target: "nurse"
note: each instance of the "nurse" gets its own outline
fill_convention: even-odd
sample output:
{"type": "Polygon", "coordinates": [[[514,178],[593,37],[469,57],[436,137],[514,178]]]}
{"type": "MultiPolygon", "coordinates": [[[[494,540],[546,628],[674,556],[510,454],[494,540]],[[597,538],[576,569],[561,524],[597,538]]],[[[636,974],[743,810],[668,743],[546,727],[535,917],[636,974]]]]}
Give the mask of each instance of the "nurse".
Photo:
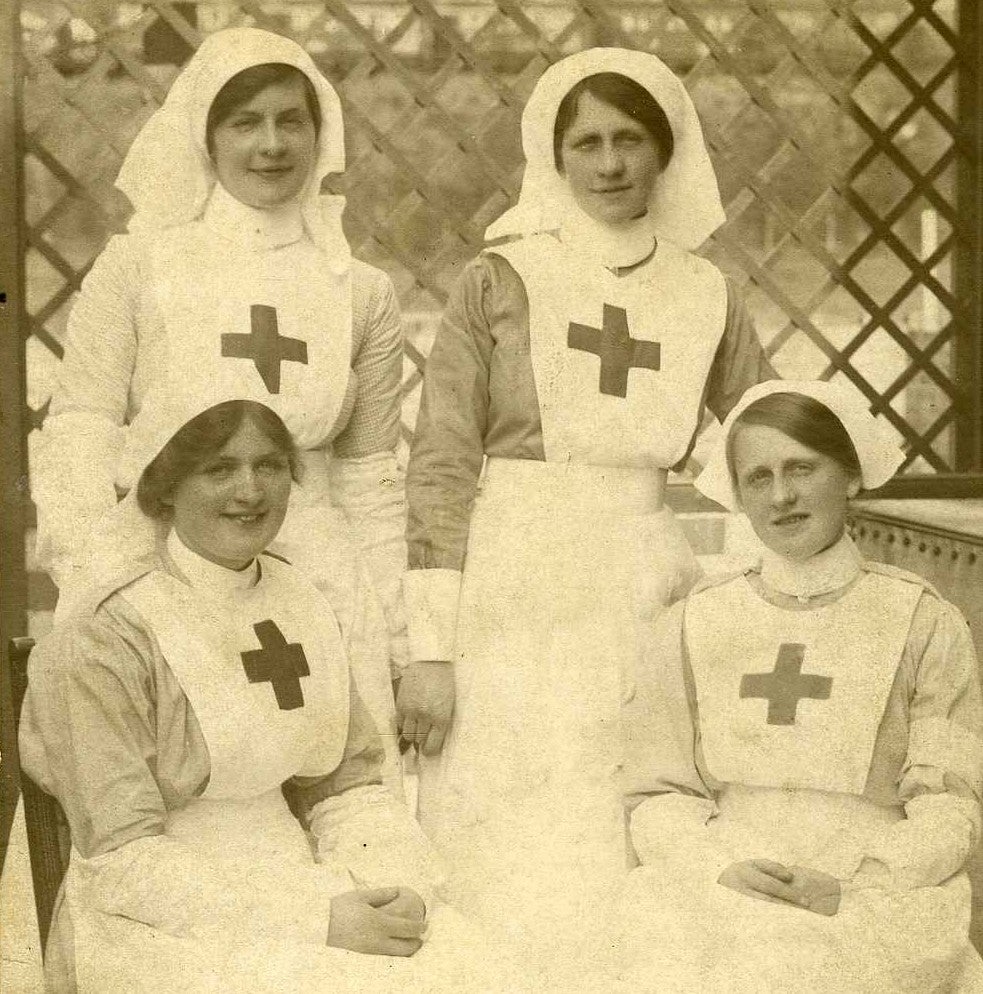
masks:
{"type": "Polygon", "coordinates": [[[156,539],[150,552],[87,593],[32,653],[20,738],[24,768],[63,805],[71,829],[72,853],[46,957],[49,989],[61,992],[190,992],[365,991],[434,994],[452,989],[487,994],[510,988],[487,944],[435,898],[441,874],[430,846],[404,805],[381,783],[385,750],[349,671],[344,635],[328,602],[301,572],[267,550],[286,516],[298,454],[290,433],[257,389],[242,398],[229,382],[204,401],[195,391],[158,413],[152,433],[131,436],[122,457],[136,478],[136,500],[156,539]]]}
{"type": "Polygon", "coordinates": [[[979,842],[983,783],[983,712],[976,654],[963,616],[917,575],[864,560],[846,532],[847,504],[860,490],[885,484],[902,460],[902,452],[856,398],[831,383],[774,382],[752,387],[726,420],[723,438],[696,485],[727,508],[744,510],[762,545],[760,561],[742,572],[703,584],[659,619],[627,718],[631,837],[642,865],[632,873],[626,899],[629,939],[622,953],[627,989],[639,992],[807,990],[859,994],[983,991],[983,964],[968,939],[971,888],[962,867],[979,842]]]}
{"type": "Polygon", "coordinates": [[[134,499],[136,480],[123,471],[120,455],[128,433],[158,418],[171,379],[208,397],[211,385],[231,371],[245,392],[257,387],[290,430],[303,466],[303,482],[292,491],[291,507],[277,540],[277,552],[305,570],[328,596],[350,633],[353,668],[364,699],[389,746],[391,775],[396,773],[390,664],[405,655],[400,582],[404,556],[402,495],[393,455],[398,436],[402,338],[391,282],[383,273],[352,259],[341,225],[342,198],[319,195],[323,178],[344,169],[343,123],[338,96],[302,48],[284,37],[251,28],[235,28],[207,37],[132,143],[116,183],[135,208],[127,234],[113,238],[88,273],[70,316],[68,338],[45,426],[33,489],[39,510],[38,557],[59,585],[58,618],[70,614],[78,592],[152,543],[152,534],[134,499]]]}
{"type": "Polygon", "coordinates": [[[407,479],[409,569],[404,579],[411,654],[397,697],[402,736],[422,749],[419,815],[427,833],[447,852],[453,892],[465,907],[512,930],[517,942],[560,961],[625,874],[624,829],[618,775],[620,763],[619,704],[633,681],[636,630],[689,587],[698,571],[685,539],[663,501],[667,472],[688,460],[706,408],[723,418],[748,386],[773,376],[740,297],[713,264],[691,254],[725,218],[694,106],[678,78],[652,55],[617,49],[592,49],[562,60],[544,73],[525,107],[521,131],[527,163],[519,203],[488,229],[488,238],[513,240],[491,245],[468,267],[451,297],[428,362],[407,479]]]}

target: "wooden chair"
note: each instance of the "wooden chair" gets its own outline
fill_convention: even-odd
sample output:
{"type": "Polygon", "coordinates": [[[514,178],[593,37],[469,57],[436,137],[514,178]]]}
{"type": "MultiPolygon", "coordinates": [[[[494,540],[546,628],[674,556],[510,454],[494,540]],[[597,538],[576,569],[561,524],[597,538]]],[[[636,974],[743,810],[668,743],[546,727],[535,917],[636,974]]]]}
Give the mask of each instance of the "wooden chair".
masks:
{"type": "Polygon", "coordinates": [[[27,688],[27,663],[34,641],[28,638],[14,638],[9,641],[3,661],[5,671],[0,686],[4,692],[0,707],[4,726],[13,733],[5,735],[3,765],[19,771],[20,788],[23,804],[38,923],[42,950],[46,948],[56,898],[68,864],[70,849],[70,838],[67,821],[57,800],[45,792],[20,769],[17,735],[24,696],[27,688]]]}

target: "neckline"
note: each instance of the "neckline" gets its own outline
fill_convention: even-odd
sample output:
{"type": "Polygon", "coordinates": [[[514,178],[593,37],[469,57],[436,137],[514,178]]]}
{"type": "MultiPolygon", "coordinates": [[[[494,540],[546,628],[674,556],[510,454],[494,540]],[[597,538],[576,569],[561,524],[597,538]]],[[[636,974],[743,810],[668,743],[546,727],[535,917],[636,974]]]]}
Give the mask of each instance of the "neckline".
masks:
{"type": "Polygon", "coordinates": [[[300,201],[295,197],[285,204],[270,208],[254,208],[239,201],[226,190],[220,182],[216,182],[203,215],[202,220],[207,227],[223,237],[252,251],[266,251],[286,246],[301,240],[304,234],[304,225],[300,201]]]}
{"type": "Polygon", "coordinates": [[[863,557],[848,534],[844,533],[834,544],[803,561],[791,560],[777,554],[766,548],[761,553],[760,577],[763,590],[786,598],[793,598],[801,604],[845,590],[862,572],[863,557]]]}
{"type": "Polygon", "coordinates": [[[253,559],[244,569],[236,570],[225,567],[206,559],[188,547],[179,536],[176,529],[171,528],[166,540],[166,549],[171,559],[189,586],[196,590],[220,596],[227,596],[252,588],[260,581],[260,571],[258,559],[253,559]]]}
{"type": "Polygon", "coordinates": [[[623,275],[628,275],[656,255],[658,242],[647,214],[622,224],[612,225],[596,220],[577,206],[571,209],[570,215],[564,219],[559,228],[558,235],[560,242],[576,253],[592,259],[618,278],[620,270],[623,275]]]}

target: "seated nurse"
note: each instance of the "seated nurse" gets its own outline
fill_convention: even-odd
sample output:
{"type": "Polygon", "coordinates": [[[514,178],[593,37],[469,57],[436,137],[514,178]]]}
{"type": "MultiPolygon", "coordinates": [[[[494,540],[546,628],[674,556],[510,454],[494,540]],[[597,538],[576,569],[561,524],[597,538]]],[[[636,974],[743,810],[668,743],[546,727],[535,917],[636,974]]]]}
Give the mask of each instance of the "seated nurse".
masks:
{"type": "Polygon", "coordinates": [[[983,964],[967,939],[971,893],[963,867],[980,837],[983,709],[976,656],[964,617],[917,575],[863,559],[846,532],[847,502],[861,490],[886,483],[901,461],[901,453],[859,401],[830,383],[767,382],[749,389],[724,423],[723,439],[696,484],[711,498],[746,513],[762,545],[760,562],[737,574],[704,582],[659,620],[627,719],[631,837],[641,864],[630,876],[625,905],[630,919],[621,966],[631,991],[710,991],[963,992],[983,990],[983,964]]]}
{"type": "Polygon", "coordinates": [[[430,846],[407,811],[382,784],[383,743],[349,675],[345,638],[324,595],[285,561],[264,551],[275,537],[286,514],[298,452],[282,419],[259,400],[216,391],[210,400],[179,400],[145,432],[132,432],[127,452],[142,512],[157,525],[157,548],[89,594],[33,651],[20,737],[24,768],[66,809],[73,849],[47,956],[49,990],[102,993],[108,991],[439,991],[454,988],[495,991],[498,985],[472,986],[467,935],[448,908],[438,909],[432,937],[423,945],[437,874],[430,846]]]}

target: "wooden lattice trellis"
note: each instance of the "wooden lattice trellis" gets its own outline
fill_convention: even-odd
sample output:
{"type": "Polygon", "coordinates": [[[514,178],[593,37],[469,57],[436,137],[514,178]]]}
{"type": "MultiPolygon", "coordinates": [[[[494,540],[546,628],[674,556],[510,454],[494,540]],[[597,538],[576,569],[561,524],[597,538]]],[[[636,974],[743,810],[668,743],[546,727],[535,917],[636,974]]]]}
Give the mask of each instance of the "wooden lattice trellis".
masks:
{"type": "Polygon", "coordinates": [[[111,2],[104,0],[21,0],[26,255],[27,425],[31,433],[42,423],[74,293],[110,233],[125,229],[126,205],[111,185],[131,139],[163,97],[180,64],[208,31],[247,22],[292,36],[309,50],[341,92],[346,119],[349,168],[331,187],[349,198],[345,224],[355,253],[393,276],[408,324],[404,434],[410,433],[423,363],[442,303],[460,267],[480,249],[484,227],[516,196],[521,175],[518,120],[526,97],[546,64],[590,44],[614,44],[656,52],[684,77],[702,115],[729,218],[705,251],[744,285],[763,340],[782,375],[838,377],[852,384],[896,431],[906,447],[906,469],[940,474],[980,469],[979,306],[971,268],[976,257],[980,162],[975,122],[980,14],[970,0],[450,0],[226,0],[111,2]]]}

